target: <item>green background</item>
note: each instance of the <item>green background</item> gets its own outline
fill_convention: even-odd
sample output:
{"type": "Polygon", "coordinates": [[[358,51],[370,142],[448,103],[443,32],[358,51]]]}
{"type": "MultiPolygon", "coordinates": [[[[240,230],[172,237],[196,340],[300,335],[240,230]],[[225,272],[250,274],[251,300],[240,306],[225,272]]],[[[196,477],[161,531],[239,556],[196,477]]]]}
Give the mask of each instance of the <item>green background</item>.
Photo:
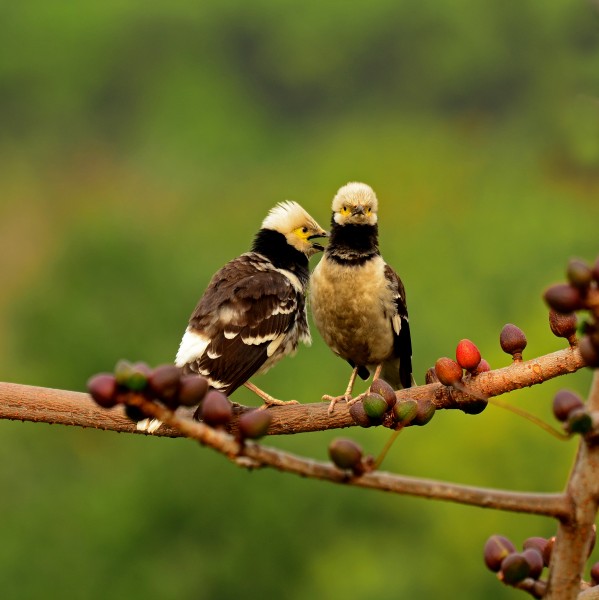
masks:
{"type": "MultiPolygon", "coordinates": [[[[494,368],[510,363],[497,344],[502,325],[513,321],[527,332],[529,358],[564,347],[550,332],[541,291],[562,277],[569,256],[596,258],[599,244],[599,18],[588,3],[476,0],[336,2],[212,1],[50,3],[32,0],[0,5],[0,380],[82,391],[90,374],[111,369],[119,357],[159,364],[172,361],[190,312],[215,269],[246,250],[268,209],[283,199],[297,200],[325,227],[334,191],[351,179],[370,183],[379,195],[381,251],[404,279],[408,295],[417,382],[440,355],[452,355],[460,338],[473,339],[494,368]]],[[[482,563],[482,546],[489,535],[502,532],[519,544],[529,535],[553,535],[556,526],[549,520],[351,489],[266,471],[249,473],[187,440],[156,439],[55,426],[2,422],[0,426],[0,587],[4,598],[281,598],[285,599],[516,598],[522,594],[499,584],[482,563]]],[[[492,407],[479,416],[442,412],[425,428],[411,428],[399,437],[384,465],[386,470],[477,485],[544,492],[563,489],[576,443],[561,443],[514,415],[492,407]]],[[[315,331],[313,344],[255,382],[275,396],[309,402],[344,389],[350,368],[331,354],[315,331]]],[[[550,421],[553,392],[566,385],[586,394],[591,377],[588,371],[510,395],[508,399],[550,421]]],[[[323,460],[336,431],[265,440],[269,444],[323,460]]],[[[376,455],[389,437],[387,429],[343,431],[376,455]]],[[[255,397],[241,389],[233,399],[257,405],[255,397]]]]}

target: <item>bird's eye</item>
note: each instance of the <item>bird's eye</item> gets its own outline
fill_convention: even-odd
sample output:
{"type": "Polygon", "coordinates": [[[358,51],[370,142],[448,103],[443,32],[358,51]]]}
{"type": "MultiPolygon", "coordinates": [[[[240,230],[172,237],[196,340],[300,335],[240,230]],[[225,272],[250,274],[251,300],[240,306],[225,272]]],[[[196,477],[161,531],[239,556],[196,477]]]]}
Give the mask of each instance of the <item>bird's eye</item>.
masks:
{"type": "Polygon", "coordinates": [[[303,232],[301,233],[305,233],[304,234],[308,232],[308,228],[306,227],[302,227],[301,231],[303,232]]]}
{"type": "Polygon", "coordinates": [[[347,210],[348,210],[346,206],[343,206],[342,211],[343,212],[347,212],[347,210]]]}
{"type": "Polygon", "coordinates": [[[372,210],[369,206],[366,210],[366,211],[369,215],[372,211],[372,210]]]}

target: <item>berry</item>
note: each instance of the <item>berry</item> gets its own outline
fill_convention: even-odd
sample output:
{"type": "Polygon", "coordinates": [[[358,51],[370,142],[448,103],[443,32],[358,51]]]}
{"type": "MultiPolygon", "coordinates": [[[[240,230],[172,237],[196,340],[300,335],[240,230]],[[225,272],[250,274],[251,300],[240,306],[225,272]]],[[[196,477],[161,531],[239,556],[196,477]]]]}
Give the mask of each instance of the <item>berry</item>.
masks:
{"type": "Polygon", "coordinates": [[[582,357],[587,366],[594,368],[599,367],[599,350],[593,342],[593,340],[590,335],[586,335],[580,339],[579,344],[579,350],[582,357]]]}
{"type": "Polygon", "coordinates": [[[599,585],[599,562],[595,562],[592,566],[590,572],[591,581],[593,585],[594,586],[595,586],[599,585]]]}
{"type": "Polygon", "coordinates": [[[201,408],[201,419],[208,425],[214,427],[219,427],[224,426],[229,423],[232,417],[232,406],[225,394],[215,390],[210,390],[207,394],[203,401],[201,408]]]}
{"type": "Polygon", "coordinates": [[[565,338],[573,342],[575,339],[578,323],[577,314],[573,312],[569,313],[561,313],[551,309],[549,312],[549,321],[551,330],[555,336],[565,338]]]}
{"type": "Polygon", "coordinates": [[[118,403],[117,396],[117,383],[115,378],[112,374],[106,373],[101,373],[91,377],[87,383],[87,389],[94,401],[100,406],[104,408],[112,408],[118,403]]]}
{"type": "Polygon", "coordinates": [[[582,308],[582,298],[580,292],[577,288],[567,284],[555,284],[547,289],[544,294],[545,302],[552,308],[558,312],[567,313],[573,312],[581,308],[582,308]]]}
{"type": "Polygon", "coordinates": [[[523,549],[527,550],[532,548],[537,550],[542,556],[549,541],[546,538],[535,536],[532,537],[528,538],[524,541],[523,545],[523,549]]]}
{"type": "Polygon", "coordinates": [[[368,393],[364,398],[362,402],[366,415],[372,419],[381,419],[389,407],[386,401],[381,395],[373,393],[368,393]]]}
{"type": "Polygon", "coordinates": [[[366,413],[362,402],[356,402],[349,407],[349,412],[353,419],[356,424],[362,427],[366,428],[372,426],[373,424],[370,419],[366,413]]]}
{"type": "Polygon", "coordinates": [[[567,277],[571,284],[582,291],[587,289],[593,278],[593,271],[587,262],[583,260],[574,258],[569,261],[567,269],[567,277]]]}
{"type": "Polygon", "coordinates": [[[518,584],[530,575],[530,565],[526,557],[521,553],[512,553],[505,557],[501,564],[501,571],[504,583],[511,585],[518,584]]]}
{"type": "Polygon", "coordinates": [[[418,402],[418,409],[416,415],[412,420],[412,424],[419,426],[423,426],[427,424],[434,416],[436,411],[436,407],[433,401],[429,399],[425,399],[418,402]]]}
{"type": "Polygon", "coordinates": [[[584,404],[580,397],[575,393],[569,390],[559,390],[555,396],[553,402],[553,412],[556,419],[563,422],[567,421],[570,414],[574,409],[579,409],[584,407],[584,404]]]}
{"type": "Polygon", "coordinates": [[[418,413],[418,403],[414,400],[402,400],[404,401],[397,402],[393,408],[393,415],[395,420],[400,424],[404,426],[410,423],[415,418],[418,413]]]}
{"type": "Polygon", "coordinates": [[[239,430],[240,434],[243,438],[258,439],[264,436],[267,432],[272,420],[272,416],[269,411],[256,409],[242,414],[239,419],[239,430]]]}
{"type": "Polygon", "coordinates": [[[360,446],[351,440],[343,438],[337,438],[331,442],[328,449],[331,460],[339,469],[349,469],[356,470],[360,465],[362,458],[362,450],[360,446]]]}
{"type": "Polygon", "coordinates": [[[483,358],[480,362],[478,366],[476,368],[473,375],[477,375],[483,372],[487,372],[490,371],[490,366],[487,360],[483,358]]]}
{"type": "Polygon", "coordinates": [[[484,549],[484,560],[487,567],[492,571],[497,572],[500,570],[502,562],[507,556],[515,551],[515,547],[509,539],[500,535],[492,535],[485,544],[484,549]]]}
{"type": "Polygon", "coordinates": [[[583,435],[589,432],[592,428],[592,416],[583,408],[576,408],[569,412],[566,428],[570,433],[575,433],[583,435]]]}
{"type": "Polygon", "coordinates": [[[527,344],[527,340],[525,335],[521,329],[515,325],[507,323],[503,328],[500,335],[500,343],[501,347],[504,352],[513,356],[514,360],[522,360],[522,354],[527,344]]]}
{"type": "Polygon", "coordinates": [[[374,381],[370,387],[370,393],[378,394],[383,397],[387,404],[389,408],[392,408],[395,404],[397,400],[395,393],[391,385],[382,379],[379,378],[374,381]]]}
{"type": "Polygon", "coordinates": [[[543,570],[544,566],[543,558],[542,554],[538,549],[534,548],[528,548],[522,552],[522,556],[525,558],[528,563],[529,567],[529,576],[536,580],[540,576],[543,570]]]}
{"type": "Polygon", "coordinates": [[[456,360],[461,367],[469,371],[475,371],[481,360],[481,355],[479,350],[473,342],[467,339],[462,339],[458,344],[456,350],[456,360]]]}
{"type": "Polygon", "coordinates": [[[198,375],[186,375],[181,378],[178,393],[178,401],[183,406],[194,406],[200,403],[206,395],[209,386],[206,378],[198,375]]]}
{"type": "Polygon", "coordinates": [[[148,383],[150,389],[159,399],[166,400],[171,400],[176,396],[179,389],[181,374],[181,369],[173,365],[165,364],[157,367],[149,374],[148,383]]]}
{"type": "Polygon", "coordinates": [[[446,357],[442,357],[437,360],[435,364],[435,373],[439,381],[444,385],[452,385],[461,381],[463,373],[459,364],[450,358],[446,357]]]}
{"type": "Polygon", "coordinates": [[[474,400],[470,400],[466,402],[460,403],[459,407],[465,414],[476,415],[481,413],[485,410],[488,405],[488,400],[481,398],[474,400]]]}
{"type": "Polygon", "coordinates": [[[144,363],[137,363],[133,364],[125,360],[119,360],[115,367],[114,375],[118,384],[132,391],[141,391],[146,387],[149,373],[149,367],[144,363]]]}

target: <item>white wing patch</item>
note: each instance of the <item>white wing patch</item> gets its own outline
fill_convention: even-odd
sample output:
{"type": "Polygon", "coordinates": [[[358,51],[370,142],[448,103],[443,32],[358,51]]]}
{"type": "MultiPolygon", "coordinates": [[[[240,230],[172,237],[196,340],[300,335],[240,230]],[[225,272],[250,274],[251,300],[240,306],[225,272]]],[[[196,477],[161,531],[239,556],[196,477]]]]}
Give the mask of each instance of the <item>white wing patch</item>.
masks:
{"type": "Polygon", "coordinates": [[[399,335],[401,328],[401,318],[399,314],[395,314],[392,318],[392,325],[396,335],[399,335]]]}
{"type": "Polygon", "coordinates": [[[242,340],[245,344],[250,345],[259,345],[267,341],[272,341],[276,339],[277,333],[271,333],[264,336],[242,336],[242,340]]]}
{"type": "Polygon", "coordinates": [[[285,333],[280,333],[267,347],[267,356],[270,357],[273,355],[283,341],[286,335],[285,333]]]}
{"type": "Polygon", "coordinates": [[[202,356],[211,340],[206,336],[194,331],[188,327],[183,336],[175,361],[176,366],[181,367],[196,360],[202,356]]]}

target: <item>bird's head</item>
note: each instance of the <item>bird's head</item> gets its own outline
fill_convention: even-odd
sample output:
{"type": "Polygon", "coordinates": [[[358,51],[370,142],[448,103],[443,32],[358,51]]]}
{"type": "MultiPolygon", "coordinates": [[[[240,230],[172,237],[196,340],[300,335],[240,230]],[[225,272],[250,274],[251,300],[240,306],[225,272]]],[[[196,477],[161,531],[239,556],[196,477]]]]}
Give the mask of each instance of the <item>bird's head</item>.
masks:
{"type": "Polygon", "coordinates": [[[350,182],[339,189],[332,202],[333,220],[337,225],[375,225],[377,222],[378,201],[376,195],[371,187],[363,183],[355,182],[350,182]]]}
{"type": "Polygon", "coordinates": [[[330,235],[295,201],[284,201],[272,208],[262,223],[262,228],[276,231],[284,235],[290,245],[309,257],[318,252],[324,250],[322,245],[313,241],[318,238],[328,237],[330,235]]]}

